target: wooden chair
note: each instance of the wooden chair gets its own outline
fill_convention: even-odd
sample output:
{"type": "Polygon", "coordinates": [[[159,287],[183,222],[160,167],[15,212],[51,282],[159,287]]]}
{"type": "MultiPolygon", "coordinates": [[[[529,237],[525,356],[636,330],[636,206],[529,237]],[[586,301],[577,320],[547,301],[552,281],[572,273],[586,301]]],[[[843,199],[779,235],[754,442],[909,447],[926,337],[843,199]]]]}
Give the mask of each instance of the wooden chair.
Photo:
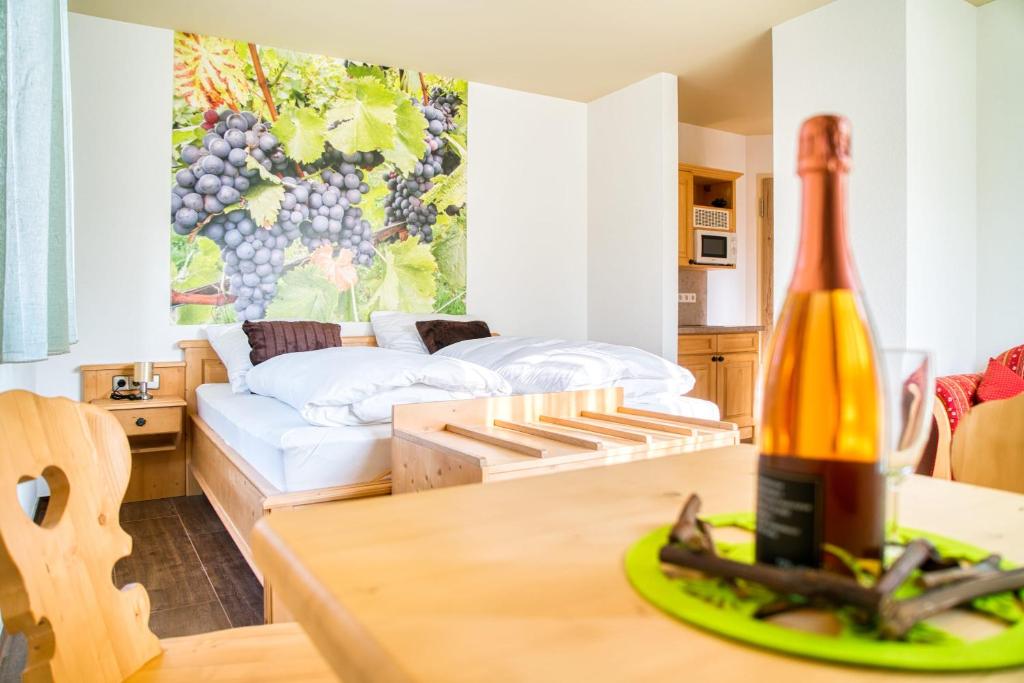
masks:
{"type": "Polygon", "coordinates": [[[337,681],[297,623],[231,629],[194,636],[159,640],[148,628],[150,601],[144,588],[136,583],[117,590],[111,578],[115,561],[131,552],[131,539],[119,525],[119,509],[130,475],[130,452],[124,431],[108,412],[63,398],[46,399],[21,390],[0,394],[0,548],[0,611],[8,631],[26,634],[29,654],[22,680],[97,683],[128,681],[337,681]],[[51,489],[50,502],[40,526],[26,517],[15,496],[18,482],[43,476],[51,489]]]}
{"type": "Polygon", "coordinates": [[[962,420],[953,436],[951,458],[953,478],[961,482],[1024,493],[1024,394],[1008,399],[990,401],[974,406],[962,420]]]}

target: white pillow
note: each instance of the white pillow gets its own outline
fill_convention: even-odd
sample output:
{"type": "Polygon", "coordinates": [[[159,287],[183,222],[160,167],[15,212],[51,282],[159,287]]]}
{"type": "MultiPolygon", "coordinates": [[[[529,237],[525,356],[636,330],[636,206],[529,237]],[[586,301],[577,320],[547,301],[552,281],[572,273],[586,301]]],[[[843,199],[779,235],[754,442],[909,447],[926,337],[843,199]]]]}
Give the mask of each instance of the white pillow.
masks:
{"type": "Polygon", "coordinates": [[[432,313],[428,314],[419,314],[385,311],[377,311],[370,314],[370,318],[377,345],[382,348],[421,354],[429,354],[416,327],[416,322],[434,320],[471,321],[481,320],[475,316],[432,313]]]}
{"type": "Polygon", "coordinates": [[[496,373],[476,364],[435,355],[417,354],[371,347],[337,347],[313,351],[282,354],[259,364],[250,371],[247,377],[252,393],[271,397],[294,407],[308,423],[319,426],[341,426],[391,420],[391,407],[397,403],[413,403],[507,395],[510,389],[508,383],[496,373]]]}
{"type": "Polygon", "coordinates": [[[250,393],[246,378],[247,374],[253,367],[250,357],[251,349],[247,336],[242,329],[242,323],[220,325],[210,325],[206,327],[206,335],[212,347],[225,366],[233,393],[239,394],[250,393]]]}

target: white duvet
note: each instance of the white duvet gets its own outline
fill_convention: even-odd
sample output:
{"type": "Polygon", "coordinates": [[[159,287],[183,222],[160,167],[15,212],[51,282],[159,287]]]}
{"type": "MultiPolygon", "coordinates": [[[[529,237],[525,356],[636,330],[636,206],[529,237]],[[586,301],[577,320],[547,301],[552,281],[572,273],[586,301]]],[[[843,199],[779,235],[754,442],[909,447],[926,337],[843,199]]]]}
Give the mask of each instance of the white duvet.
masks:
{"type": "Polygon", "coordinates": [[[607,387],[623,387],[626,402],[635,403],[640,399],[669,396],[681,396],[693,388],[696,380],[690,371],[653,354],[636,348],[591,341],[576,341],[539,337],[499,337],[462,341],[442,349],[433,355],[471,362],[492,370],[506,380],[515,394],[558,392],[607,387]]]}
{"type": "Polygon", "coordinates": [[[246,379],[250,389],[254,393],[275,398],[295,408],[308,423],[319,426],[338,426],[387,423],[391,421],[392,407],[397,404],[463,399],[510,394],[509,384],[496,373],[484,367],[453,358],[409,353],[372,347],[340,347],[307,352],[285,354],[265,361],[248,372],[246,379]]]}

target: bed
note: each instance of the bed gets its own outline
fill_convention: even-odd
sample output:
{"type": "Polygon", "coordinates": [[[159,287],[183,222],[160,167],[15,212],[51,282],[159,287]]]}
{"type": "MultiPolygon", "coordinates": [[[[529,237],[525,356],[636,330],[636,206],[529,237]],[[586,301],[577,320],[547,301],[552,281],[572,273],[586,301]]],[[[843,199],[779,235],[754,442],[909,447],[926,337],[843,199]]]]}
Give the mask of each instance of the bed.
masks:
{"type": "MultiPolygon", "coordinates": [[[[258,519],[275,511],[319,503],[390,494],[391,488],[389,472],[385,471],[363,481],[352,481],[302,490],[288,488],[286,476],[275,477],[271,468],[268,476],[259,470],[259,457],[248,451],[246,457],[224,437],[232,435],[227,428],[223,434],[214,429],[199,413],[200,395],[204,396],[205,414],[210,417],[211,391],[199,389],[205,385],[226,385],[228,372],[207,340],[185,340],[178,343],[185,356],[185,394],[188,412],[186,436],[186,459],[189,473],[186,489],[189,495],[204,493],[255,574],[264,584],[264,616],[267,623],[288,620],[279,603],[275,604],[272,588],[265,582],[253,559],[248,540],[252,528],[258,519]]],[[[371,336],[344,337],[343,343],[348,346],[376,346],[375,338],[371,336]]],[[[380,426],[369,426],[365,428],[379,437],[380,426]]],[[[264,397],[250,395],[237,397],[243,399],[259,399],[264,397]]],[[[287,406],[278,405],[279,412],[291,411],[287,406]]],[[[379,439],[378,453],[386,447],[379,439]]],[[[235,438],[235,446],[245,446],[235,438]]]]}
{"type": "Polygon", "coordinates": [[[390,425],[381,424],[357,426],[324,427],[310,425],[295,411],[274,398],[253,394],[235,394],[228,383],[216,384],[202,384],[197,390],[197,414],[220,438],[280,491],[295,492],[328,487],[347,486],[386,478],[390,464],[390,425]]]}
{"type": "MultiPolygon", "coordinates": [[[[188,427],[186,431],[187,493],[204,493],[255,574],[263,581],[262,574],[254,562],[248,540],[255,521],[279,510],[320,503],[389,494],[391,490],[390,469],[391,424],[327,427],[311,426],[294,408],[266,395],[232,393],[224,365],[207,340],[188,340],[179,342],[185,356],[185,392],[188,409],[188,427]]],[[[676,396],[676,414],[718,420],[718,410],[714,403],[676,396]]],[[[265,619],[268,623],[288,619],[279,602],[274,599],[272,588],[264,581],[265,619]]],[[[343,337],[343,347],[376,347],[374,336],[343,337]]]]}

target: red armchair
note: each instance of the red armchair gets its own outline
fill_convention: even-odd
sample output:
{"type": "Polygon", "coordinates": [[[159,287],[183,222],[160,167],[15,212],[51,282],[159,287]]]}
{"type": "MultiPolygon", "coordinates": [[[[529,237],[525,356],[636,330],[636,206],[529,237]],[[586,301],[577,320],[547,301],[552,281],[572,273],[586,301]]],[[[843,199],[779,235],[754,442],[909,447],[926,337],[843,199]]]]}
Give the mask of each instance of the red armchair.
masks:
{"type": "MultiPolygon", "coordinates": [[[[932,440],[936,443],[931,474],[937,478],[954,479],[950,457],[952,437],[959,423],[977,402],[976,392],[983,376],[982,372],[939,377],[936,381],[936,395],[933,407],[935,423],[932,440]]],[[[1024,378],[1024,345],[1013,348],[994,358],[1024,378]]]]}

